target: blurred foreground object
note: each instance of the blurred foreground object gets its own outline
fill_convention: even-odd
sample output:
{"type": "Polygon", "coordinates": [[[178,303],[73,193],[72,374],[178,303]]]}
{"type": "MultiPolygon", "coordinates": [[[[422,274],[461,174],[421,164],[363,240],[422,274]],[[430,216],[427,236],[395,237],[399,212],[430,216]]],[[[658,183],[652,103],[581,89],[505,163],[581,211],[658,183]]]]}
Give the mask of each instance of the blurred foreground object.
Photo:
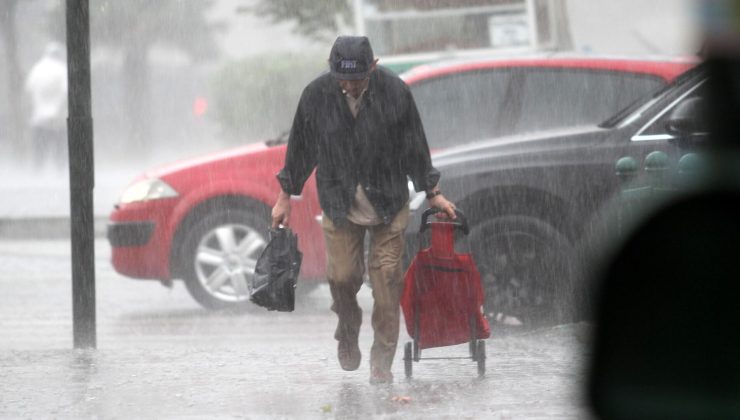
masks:
{"type": "MultiPolygon", "coordinates": [[[[736,244],[740,242],[740,137],[738,119],[740,111],[740,1],[706,1],[702,10],[707,25],[705,50],[708,74],[706,100],[689,105],[702,107],[705,118],[711,134],[703,137],[701,116],[692,120],[670,119],[677,125],[666,128],[686,133],[682,147],[700,151],[704,170],[701,180],[650,211],[625,234],[594,279],[601,288],[597,303],[593,358],[590,366],[589,397],[597,417],[604,419],[740,419],[740,357],[740,337],[736,323],[740,316],[740,266],[737,262],[736,244]]],[[[681,160],[684,169],[692,169],[697,158],[690,155],[681,160]]],[[[623,161],[620,168],[630,170],[630,162],[623,161]]]]}

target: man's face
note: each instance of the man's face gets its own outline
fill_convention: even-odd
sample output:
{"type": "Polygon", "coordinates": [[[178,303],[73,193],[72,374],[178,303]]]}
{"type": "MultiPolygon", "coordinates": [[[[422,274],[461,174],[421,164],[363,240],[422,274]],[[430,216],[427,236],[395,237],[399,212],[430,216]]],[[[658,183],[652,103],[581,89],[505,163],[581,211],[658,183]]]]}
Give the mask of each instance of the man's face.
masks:
{"type": "Polygon", "coordinates": [[[369,74],[366,78],[359,80],[338,80],[339,84],[343,90],[348,94],[355,98],[358,98],[362,92],[366,89],[369,83],[369,74]]]}
{"type": "Polygon", "coordinates": [[[359,80],[345,80],[337,79],[340,86],[345,92],[355,98],[358,98],[363,91],[368,87],[370,77],[373,71],[375,71],[378,60],[379,59],[375,59],[366,78],[359,80]]]}

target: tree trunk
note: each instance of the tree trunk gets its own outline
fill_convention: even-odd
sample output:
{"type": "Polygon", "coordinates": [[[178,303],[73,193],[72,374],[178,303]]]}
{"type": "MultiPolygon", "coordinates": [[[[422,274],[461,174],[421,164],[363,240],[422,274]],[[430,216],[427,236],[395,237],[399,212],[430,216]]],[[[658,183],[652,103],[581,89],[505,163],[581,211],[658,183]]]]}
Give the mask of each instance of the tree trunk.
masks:
{"type": "Polygon", "coordinates": [[[151,134],[152,123],[151,118],[149,69],[147,56],[148,50],[139,44],[134,43],[124,51],[123,75],[124,85],[124,106],[126,122],[128,127],[128,149],[137,152],[145,152],[151,150],[150,145],[152,141],[151,134]]]}
{"type": "Polygon", "coordinates": [[[16,36],[15,15],[17,0],[3,0],[4,4],[0,10],[0,25],[1,37],[4,43],[5,59],[7,71],[7,101],[10,120],[7,123],[6,138],[2,139],[5,144],[1,145],[3,150],[18,155],[26,149],[25,139],[23,126],[25,122],[23,104],[23,80],[21,74],[17,51],[17,40],[16,36]]]}

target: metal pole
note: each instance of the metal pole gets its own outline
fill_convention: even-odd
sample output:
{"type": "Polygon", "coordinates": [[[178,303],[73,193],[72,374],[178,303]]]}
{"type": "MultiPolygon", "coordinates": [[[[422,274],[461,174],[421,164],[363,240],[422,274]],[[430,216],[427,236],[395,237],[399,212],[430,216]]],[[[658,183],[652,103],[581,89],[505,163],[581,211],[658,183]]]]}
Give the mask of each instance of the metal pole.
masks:
{"type": "Polygon", "coordinates": [[[91,112],[90,60],[89,41],[89,7],[88,0],[66,0],[66,27],[69,95],[68,139],[70,178],[71,228],[72,263],[73,324],[74,348],[96,348],[96,326],[93,201],[92,193],[94,186],[93,128],[91,112]]]}
{"type": "Polygon", "coordinates": [[[551,5],[550,14],[552,23],[551,28],[555,28],[553,30],[554,48],[559,51],[569,51],[573,49],[573,43],[570,25],[570,21],[566,3],[566,0],[552,0],[551,5]]]}
{"type": "Polygon", "coordinates": [[[364,0],[353,0],[353,12],[355,28],[354,28],[356,35],[366,35],[366,31],[364,17],[364,0]]]}
{"type": "Polygon", "coordinates": [[[526,6],[525,11],[527,16],[529,35],[530,48],[539,49],[540,47],[538,32],[536,13],[536,8],[537,6],[534,0],[526,0],[525,3],[526,6]]]}

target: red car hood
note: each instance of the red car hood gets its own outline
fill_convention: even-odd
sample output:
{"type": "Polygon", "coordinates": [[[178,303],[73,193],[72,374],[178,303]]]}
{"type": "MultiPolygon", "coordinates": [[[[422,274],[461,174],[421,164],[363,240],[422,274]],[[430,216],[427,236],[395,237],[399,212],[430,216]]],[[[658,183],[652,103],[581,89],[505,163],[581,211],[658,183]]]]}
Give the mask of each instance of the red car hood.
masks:
{"type": "Polygon", "coordinates": [[[154,178],[164,178],[172,174],[192,169],[196,167],[217,163],[222,163],[239,160],[249,156],[272,148],[261,141],[256,143],[251,144],[192,158],[188,158],[156,167],[145,172],[141,177],[154,178]]]}
{"type": "MultiPolygon", "coordinates": [[[[203,166],[215,164],[226,164],[233,162],[256,159],[260,159],[262,154],[270,150],[280,153],[284,153],[286,145],[268,146],[265,142],[261,141],[260,142],[212,153],[207,155],[188,158],[165,164],[156,167],[148,170],[136,179],[147,178],[166,178],[173,174],[203,166]]],[[[432,149],[430,154],[435,155],[445,149],[432,149]]]]}

